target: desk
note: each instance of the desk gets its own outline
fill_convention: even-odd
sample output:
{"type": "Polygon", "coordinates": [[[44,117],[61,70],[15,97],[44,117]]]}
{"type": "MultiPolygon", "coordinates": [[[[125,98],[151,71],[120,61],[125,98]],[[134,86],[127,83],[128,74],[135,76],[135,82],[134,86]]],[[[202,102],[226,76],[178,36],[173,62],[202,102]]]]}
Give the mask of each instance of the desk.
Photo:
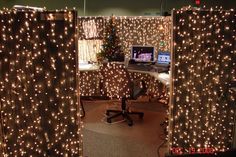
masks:
{"type": "Polygon", "coordinates": [[[169,87],[170,83],[170,73],[158,73],[154,72],[150,74],[152,76],[156,79],[160,81],[162,83],[167,87],[169,87]]]}
{"type": "MultiPolygon", "coordinates": [[[[139,73],[149,74],[149,75],[154,77],[154,79],[159,81],[164,85],[166,89],[165,90],[166,92],[164,93],[168,93],[169,89],[170,81],[170,72],[166,73],[160,73],[153,71],[148,71],[135,69],[131,68],[133,69],[129,69],[127,66],[127,70],[130,72],[134,72],[139,73]]],[[[168,102],[169,98],[165,96],[167,95],[163,93],[161,97],[157,100],[163,100],[163,96],[164,97],[168,98],[166,99],[166,103],[164,103],[165,104],[167,103],[168,105],[168,102]]],[[[160,102],[162,103],[164,102],[160,102]]]]}
{"type": "Polygon", "coordinates": [[[152,76],[157,80],[158,80],[166,86],[169,87],[170,81],[170,73],[161,73],[150,71],[146,71],[135,69],[129,69],[127,66],[128,71],[130,72],[134,72],[148,74],[151,76],[152,76]]]}

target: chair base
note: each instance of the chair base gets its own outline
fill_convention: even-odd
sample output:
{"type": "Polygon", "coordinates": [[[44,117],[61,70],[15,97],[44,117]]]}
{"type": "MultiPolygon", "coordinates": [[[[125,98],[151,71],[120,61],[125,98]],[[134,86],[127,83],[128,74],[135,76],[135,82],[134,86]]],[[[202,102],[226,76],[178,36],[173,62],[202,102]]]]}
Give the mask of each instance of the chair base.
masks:
{"type": "Polygon", "coordinates": [[[133,121],[131,117],[129,116],[132,115],[138,115],[140,119],[141,118],[142,119],[144,115],[144,113],[142,112],[130,112],[127,110],[110,110],[110,109],[106,111],[106,115],[110,117],[107,117],[107,121],[108,123],[112,123],[112,119],[117,117],[120,116],[121,116],[125,119],[129,126],[132,126],[133,125],[133,121]],[[113,115],[109,116],[110,114],[111,113],[116,113],[114,114],[113,115]]]}

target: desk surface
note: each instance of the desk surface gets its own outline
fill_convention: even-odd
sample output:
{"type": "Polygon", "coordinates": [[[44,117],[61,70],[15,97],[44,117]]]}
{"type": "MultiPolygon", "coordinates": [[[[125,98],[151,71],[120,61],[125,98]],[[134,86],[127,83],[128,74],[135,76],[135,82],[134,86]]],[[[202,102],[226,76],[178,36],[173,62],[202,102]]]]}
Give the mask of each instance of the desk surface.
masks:
{"type": "Polygon", "coordinates": [[[168,73],[152,73],[151,75],[155,77],[155,79],[156,79],[163,83],[164,85],[169,86],[170,82],[170,74],[168,73]]]}
{"type": "Polygon", "coordinates": [[[99,70],[99,66],[95,64],[88,64],[82,63],[84,64],[79,64],[79,71],[98,71],[99,70]]]}
{"type": "Polygon", "coordinates": [[[137,70],[127,68],[129,72],[133,72],[142,73],[149,74],[149,75],[154,77],[155,79],[160,81],[162,83],[167,86],[169,86],[170,82],[170,73],[160,73],[151,71],[147,71],[137,70]]]}
{"type": "Polygon", "coordinates": [[[148,71],[140,70],[136,69],[138,70],[134,69],[129,69],[127,66],[128,71],[130,72],[134,72],[147,74],[152,75],[150,74],[155,73],[157,72],[148,71]]]}

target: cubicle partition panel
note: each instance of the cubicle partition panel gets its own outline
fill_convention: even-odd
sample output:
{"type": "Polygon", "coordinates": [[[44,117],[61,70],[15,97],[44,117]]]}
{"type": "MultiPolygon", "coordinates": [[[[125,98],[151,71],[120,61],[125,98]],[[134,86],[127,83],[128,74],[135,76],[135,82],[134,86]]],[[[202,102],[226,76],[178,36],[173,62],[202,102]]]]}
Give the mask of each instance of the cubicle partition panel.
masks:
{"type": "Polygon", "coordinates": [[[174,153],[210,153],[213,151],[223,151],[231,148],[234,120],[235,99],[230,95],[229,88],[232,81],[236,79],[236,43],[235,39],[236,31],[236,12],[233,10],[210,9],[196,10],[192,7],[173,11],[173,43],[172,66],[172,81],[171,92],[169,137],[170,145],[170,150],[174,153]]]}
{"type": "MultiPolygon", "coordinates": [[[[132,45],[150,45],[155,47],[157,53],[158,50],[163,50],[170,51],[171,37],[171,17],[157,16],[153,17],[129,16],[114,16],[114,24],[117,31],[117,35],[119,38],[122,49],[124,53],[128,56],[130,56],[131,48],[132,45]]],[[[94,58],[95,53],[99,52],[102,44],[101,42],[98,42],[98,40],[102,41],[105,36],[105,29],[109,23],[110,17],[103,16],[101,17],[78,17],[78,24],[79,44],[80,42],[79,48],[80,60],[91,61],[96,61],[96,58],[94,58]]]]}
{"type": "Polygon", "coordinates": [[[79,84],[80,94],[82,96],[102,96],[101,91],[101,75],[99,69],[91,71],[80,71],[79,75],[80,77],[80,86],[79,84]]]}
{"type": "MultiPolygon", "coordinates": [[[[131,48],[132,45],[150,45],[155,47],[156,54],[159,50],[166,51],[170,51],[171,35],[170,31],[171,29],[171,18],[169,17],[157,16],[153,17],[127,16],[114,16],[114,22],[117,29],[117,35],[119,38],[122,49],[126,56],[130,58],[131,48]]],[[[106,17],[102,16],[100,17],[78,17],[78,31],[79,41],[78,48],[80,60],[85,61],[97,61],[96,57],[96,53],[100,52],[103,40],[105,33],[105,29],[108,24],[111,17],[106,17]]],[[[80,72],[81,76],[82,76],[80,80],[81,84],[81,96],[100,96],[103,94],[98,92],[104,89],[99,89],[100,78],[98,75],[97,71],[91,71],[87,72],[80,72]]],[[[159,95],[164,88],[158,88],[162,85],[153,79],[150,75],[137,73],[132,75],[133,76],[147,80],[147,83],[150,87],[148,92],[154,96],[159,95]]]]}
{"type": "Polygon", "coordinates": [[[78,110],[77,89],[77,65],[76,28],[76,23],[77,15],[75,11],[61,11],[51,12],[45,11],[41,12],[21,10],[4,10],[0,12],[0,95],[0,152],[1,156],[17,156],[52,157],[81,156],[80,122],[78,110]]]}

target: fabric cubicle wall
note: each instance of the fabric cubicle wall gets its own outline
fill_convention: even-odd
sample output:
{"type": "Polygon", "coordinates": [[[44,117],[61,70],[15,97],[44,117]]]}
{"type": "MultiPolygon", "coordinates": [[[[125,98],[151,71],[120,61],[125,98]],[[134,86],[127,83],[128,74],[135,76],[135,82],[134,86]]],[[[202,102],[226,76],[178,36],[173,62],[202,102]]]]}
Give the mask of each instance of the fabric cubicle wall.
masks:
{"type": "MultiPolygon", "coordinates": [[[[130,56],[130,49],[132,45],[150,45],[155,47],[156,53],[160,50],[170,51],[171,37],[171,17],[157,16],[150,17],[146,16],[147,17],[137,16],[114,16],[114,22],[117,29],[117,34],[120,40],[120,44],[122,48],[124,53],[128,56],[130,56]]],[[[108,24],[111,17],[105,16],[97,17],[78,17],[78,28],[79,40],[83,45],[82,41],[89,41],[91,44],[93,40],[94,46],[99,45],[101,46],[102,43],[99,43],[98,40],[102,41],[104,37],[105,33],[105,29],[108,24]]],[[[86,55],[91,53],[91,49],[85,49],[80,48],[79,51],[80,56],[87,56],[79,59],[90,61],[94,61],[93,57],[86,55]]],[[[96,47],[97,51],[100,50],[96,47]]]]}
{"type": "Polygon", "coordinates": [[[0,143],[2,155],[11,156],[31,156],[38,157],[47,156],[51,157],[56,156],[77,156],[81,155],[81,142],[79,130],[79,126],[80,120],[78,116],[77,83],[77,67],[76,25],[77,13],[74,11],[63,11],[51,12],[45,11],[41,12],[29,11],[5,10],[0,12],[0,79],[0,95],[1,99],[0,104],[1,115],[0,120],[1,134],[1,139],[0,143]]]}
{"type": "Polygon", "coordinates": [[[205,148],[209,148],[215,151],[223,151],[231,148],[234,120],[234,112],[235,99],[230,95],[229,88],[232,81],[236,79],[236,43],[235,38],[236,26],[235,28],[236,15],[235,11],[231,10],[211,9],[196,10],[192,8],[187,8],[173,11],[173,40],[172,73],[171,103],[170,108],[171,110],[169,138],[170,142],[170,149],[179,148],[182,152],[187,153],[201,151],[205,148]]]}

